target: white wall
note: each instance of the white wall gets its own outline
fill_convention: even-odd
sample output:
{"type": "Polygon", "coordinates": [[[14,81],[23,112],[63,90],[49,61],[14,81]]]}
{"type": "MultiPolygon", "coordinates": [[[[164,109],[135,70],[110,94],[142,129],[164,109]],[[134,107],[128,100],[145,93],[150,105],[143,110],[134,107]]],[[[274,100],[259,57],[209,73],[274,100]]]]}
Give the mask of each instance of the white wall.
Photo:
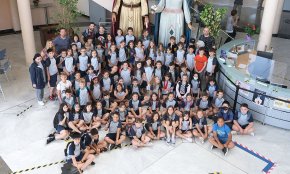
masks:
{"type": "Polygon", "coordinates": [[[89,0],[79,0],[78,3],[78,5],[77,6],[79,11],[83,14],[87,16],[89,16],[89,0]]]}
{"type": "Polygon", "coordinates": [[[112,10],[114,0],[92,0],[95,2],[106,9],[111,12],[112,10]]]}

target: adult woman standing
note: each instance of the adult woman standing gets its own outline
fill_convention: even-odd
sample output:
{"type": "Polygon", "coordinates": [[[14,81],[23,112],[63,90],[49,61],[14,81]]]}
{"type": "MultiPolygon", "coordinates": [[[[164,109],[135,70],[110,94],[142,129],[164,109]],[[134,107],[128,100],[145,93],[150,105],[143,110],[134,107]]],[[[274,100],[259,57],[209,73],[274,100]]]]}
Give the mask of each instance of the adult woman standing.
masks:
{"type": "Polygon", "coordinates": [[[44,94],[44,90],[47,79],[46,76],[45,67],[45,63],[42,59],[41,55],[38,53],[37,52],[34,56],[33,61],[29,69],[31,81],[32,83],[32,87],[36,89],[36,94],[38,102],[39,105],[43,106],[44,104],[43,100],[44,94]]]}

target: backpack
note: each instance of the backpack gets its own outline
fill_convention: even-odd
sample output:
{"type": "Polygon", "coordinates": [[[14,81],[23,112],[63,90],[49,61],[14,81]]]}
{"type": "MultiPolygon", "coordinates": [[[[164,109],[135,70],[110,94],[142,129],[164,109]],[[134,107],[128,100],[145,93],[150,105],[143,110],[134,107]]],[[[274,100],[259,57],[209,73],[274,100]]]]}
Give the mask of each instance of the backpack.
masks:
{"type": "Polygon", "coordinates": [[[64,154],[66,158],[68,154],[67,153],[68,147],[72,142],[73,144],[73,141],[69,141],[71,142],[68,142],[65,149],[64,150],[64,154]]]}

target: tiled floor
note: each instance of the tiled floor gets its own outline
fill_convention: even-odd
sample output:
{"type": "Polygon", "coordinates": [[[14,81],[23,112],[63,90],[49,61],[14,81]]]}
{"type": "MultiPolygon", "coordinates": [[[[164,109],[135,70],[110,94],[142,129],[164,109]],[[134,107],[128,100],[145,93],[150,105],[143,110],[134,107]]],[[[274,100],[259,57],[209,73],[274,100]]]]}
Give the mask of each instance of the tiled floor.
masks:
{"type": "MultiPolygon", "coordinates": [[[[7,100],[3,101],[0,94],[0,131],[2,135],[0,141],[0,155],[7,163],[13,171],[32,167],[52,162],[63,160],[63,149],[65,146],[65,142],[55,142],[49,145],[45,145],[46,136],[52,129],[52,119],[57,109],[57,102],[49,102],[43,107],[38,106],[35,101],[34,91],[31,87],[28,72],[28,67],[24,67],[24,54],[21,36],[20,34],[0,37],[0,48],[6,48],[10,59],[13,65],[12,70],[9,74],[9,83],[5,80],[4,76],[0,76],[0,82],[5,92],[7,100]],[[32,107],[22,114],[18,116],[17,115],[32,104],[32,107]]],[[[154,142],[152,147],[136,150],[129,147],[102,154],[95,160],[96,164],[94,167],[90,167],[85,173],[134,173],[140,173],[144,174],[151,173],[190,173],[205,174],[217,171],[227,174],[234,174],[245,173],[254,174],[261,173],[262,169],[266,166],[266,163],[236,147],[225,157],[218,151],[211,151],[209,143],[202,145],[199,143],[188,144],[179,142],[175,147],[169,147],[163,142],[154,142]]],[[[289,160],[290,156],[289,150],[290,146],[289,139],[290,135],[289,131],[269,126],[264,126],[256,122],[256,137],[244,136],[234,136],[234,140],[262,154],[271,159],[279,165],[271,173],[278,174],[290,174],[289,160]]],[[[290,47],[290,41],[273,37],[273,46],[275,53],[275,59],[290,63],[288,51],[290,47]]],[[[48,173],[60,173],[60,164],[44,168],[36,171],[28,172],[37,174],[48,173]]],[[[35,32],[36,43],[39,51],[39,33],[35,32]]],[[[102,137],[106,132],[101,132],[102,137]]],[[[242,34],[237,37],[243,37],[242,34]]]]}

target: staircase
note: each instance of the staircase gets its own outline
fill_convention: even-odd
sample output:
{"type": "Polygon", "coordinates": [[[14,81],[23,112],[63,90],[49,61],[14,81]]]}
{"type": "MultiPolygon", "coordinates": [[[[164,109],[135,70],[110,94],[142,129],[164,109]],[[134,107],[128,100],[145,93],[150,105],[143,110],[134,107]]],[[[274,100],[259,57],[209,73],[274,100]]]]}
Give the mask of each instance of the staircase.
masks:
{"type": "Polygon", "coordinates": [[[90,21],[91,21],[97,24],[97,25],[101,25],[105,27],[106,31],[111,31],[111,14],[114,0],[89,0],[90,21]]]}

